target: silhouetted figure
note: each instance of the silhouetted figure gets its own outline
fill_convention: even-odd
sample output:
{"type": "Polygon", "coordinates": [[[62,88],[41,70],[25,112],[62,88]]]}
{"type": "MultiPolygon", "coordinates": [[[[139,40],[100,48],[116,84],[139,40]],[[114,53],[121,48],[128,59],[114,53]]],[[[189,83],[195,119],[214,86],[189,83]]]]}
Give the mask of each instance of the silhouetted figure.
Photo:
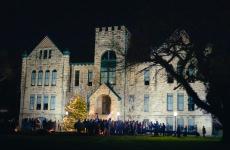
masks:
{"type": "Polygon", "coordinates": [[[205,137],[206,131],[205,127],[203,125],[202,131],[203,137],[205,137]]]}
{"type": "Polygon", "coordinates": [[[163,122],[162,129],[162,133],[164,137],[165,135],[165,128],[166,128],[164,123],[163,122]]]}
{"type": "Polygon", "coordinates": [[[74,124],[74,128],[75,128],[78,135],[82,132],[80,131],[81,127],[81,123],[79,118],[78,121],[74,124]]]}
{"type": "Polygon", "coordinates": [[[185,126],[184,131],[183,133],[185,133],[182,135],[187,136],[187,126],[185,126]]]}
{"type": "Polygon", "coordinates": [[[181,135],[181,130],[179,125],[177,128],[177,137],[180,137],[181,135]]]}

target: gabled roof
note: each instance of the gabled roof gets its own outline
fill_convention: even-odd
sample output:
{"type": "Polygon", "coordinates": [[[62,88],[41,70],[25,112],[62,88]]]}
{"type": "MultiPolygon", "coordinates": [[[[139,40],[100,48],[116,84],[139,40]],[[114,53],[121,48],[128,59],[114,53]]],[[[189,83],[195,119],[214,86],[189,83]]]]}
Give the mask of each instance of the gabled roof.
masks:
{"type": "MultiPolygon", "coordinates": [[[[53,48],[53,47],[57,48],[60,52],[60,53],[64,54],[63,53],[60,48],[55,45],[57,44],[53,44],[55,43],[47,36],[46,36],[35,46],[28,56],[32,54],[31,53],[33,53],[33,51],[35,51],[37,49],[49,48],[53,48]]],[[[27,56],[25,54],[22,56],[27,56]]]]}
{"type": "MultiPolygon", "coordinates": [[[[102,88],[106,88],[110,91],[113,93],[111,94],[113,94],[119,99],[117,100],[121,100],[121,98],[113,89],[110,85],[104,83],[98,87],[89,97],[91,97],[91,96],[102,88]]],[[[106,93],[101,93],[104,94],[106,93]]]]}
{"type": "Polygon", "coordinates": [[[46,36],[42,39],[41,43],[40,41],[39,43],[34,49],[38,48],[42,48],[53,47],[57,47],[58,48],[51,39],[47,36],[46,36]]]}

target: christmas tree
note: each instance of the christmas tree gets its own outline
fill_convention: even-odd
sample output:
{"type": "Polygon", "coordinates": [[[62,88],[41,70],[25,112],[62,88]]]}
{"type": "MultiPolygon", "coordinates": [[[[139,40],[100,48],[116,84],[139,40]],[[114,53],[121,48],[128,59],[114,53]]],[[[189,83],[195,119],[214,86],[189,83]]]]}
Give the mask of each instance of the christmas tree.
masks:
{"type": "Polygon", "coordinates": [[[80,96],[77,96],[75,97],[71,100],[70,101],[65,108],[65,109],[68,113],[69,114],[65,116],[63,122],[64,120],[64,129],[67,131],[74,131],[75,129],[74,130],[74,125],[76,122],[76,121],[80,119],[81,121],[87,118],[87,113],[88,115],[86,103],[84,98],[80,96]]]}

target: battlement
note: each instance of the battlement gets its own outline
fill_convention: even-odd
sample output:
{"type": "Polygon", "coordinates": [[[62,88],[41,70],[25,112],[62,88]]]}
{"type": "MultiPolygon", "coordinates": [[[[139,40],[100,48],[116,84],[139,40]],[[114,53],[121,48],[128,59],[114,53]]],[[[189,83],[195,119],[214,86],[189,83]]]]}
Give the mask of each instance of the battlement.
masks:
{"type": "Polygon", "coordinates": [[[121,26],[117,26],[103,27],[99,27],[95,29],[96,33],[105,32],[109,32],[114,31],[112,32],[121,31],[126,31],[127,30],[125,26],[123,25],[121,26]]]}

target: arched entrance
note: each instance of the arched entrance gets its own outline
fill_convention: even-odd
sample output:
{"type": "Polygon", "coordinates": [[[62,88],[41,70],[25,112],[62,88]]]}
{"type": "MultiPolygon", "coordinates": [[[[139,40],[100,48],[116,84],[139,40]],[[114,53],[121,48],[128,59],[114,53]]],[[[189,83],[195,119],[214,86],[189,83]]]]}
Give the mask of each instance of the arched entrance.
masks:
{"type": "Polygon", "coordinates": [[[103,95],[102,98],[102,115],[109,115],[111,111],[111,100],[109,96],[107,95],[103,95]]]}
{"type": "Polygon", "coordinates": [[[89,118],[95,119],[93,118],[98,117],[101,119],[107,119],[111,118],[113,120],[117,120],[117,115],[119,111],[120,113],[120,97],[112,90],[106,84],[102,84],[89,98],[90,102],[89,113],[89,118]]]}
{"type": "Polygon", "coordinates": [[[97,100],[97,104],[95,109],[97,114],[100,115],[109,115],[111,112],[111,98],[107,95],[102,95],[98,97],[97,100]]]}

